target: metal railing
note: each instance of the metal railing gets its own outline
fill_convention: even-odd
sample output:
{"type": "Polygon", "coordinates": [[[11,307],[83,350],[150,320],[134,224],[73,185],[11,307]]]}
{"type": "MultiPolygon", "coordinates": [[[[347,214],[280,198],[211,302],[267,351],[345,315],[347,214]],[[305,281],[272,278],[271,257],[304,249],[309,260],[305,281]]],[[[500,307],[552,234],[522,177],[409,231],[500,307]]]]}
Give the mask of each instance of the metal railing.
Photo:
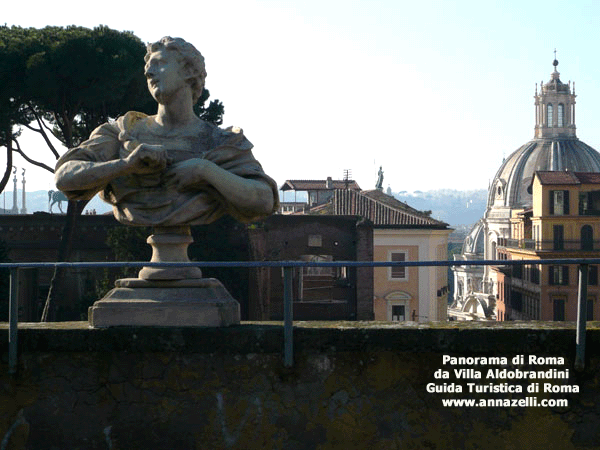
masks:
{"type": "Polygon", "coordinates": [[[269,267],[282,268],[284,277],[284,338],[283,361],[286,367],[293,366],[293,291],[292,280],[294,268],[317,267],[373,267],[417,267],[486,266],[507,266],[531,264],[542,264],[579,265],[579,276],[576,339],[576,352],[575,369],[580,370],[584,369],[585,353],[585,343],[587,312],[586,305],[588,281],[588,269],[590,264],[600,264],[600,258],[562,258],[560,259],[518,260],[406,261],[399,262],[381,261],[329,261],[325,262],[289,261],[248,261],[226,262],[72,262],[38,262],[0,263],[0,269],[10,269],[9,324],[9,373],[14,374],[17,368],[18,310],[17,288],[20,269],[31,268],[115,268],[176,267],[225,268],[254,268],[269,267]]]}
{"type": "Polygon", "coordinates": [[[600,250],[600,240],[583,241],[580,239],[572,239],[554,240],[546,239],[542,240],[524,239],[500,239],[497,246],[502,247],[540,251],[573,251],[582,252],[600,250]]]}

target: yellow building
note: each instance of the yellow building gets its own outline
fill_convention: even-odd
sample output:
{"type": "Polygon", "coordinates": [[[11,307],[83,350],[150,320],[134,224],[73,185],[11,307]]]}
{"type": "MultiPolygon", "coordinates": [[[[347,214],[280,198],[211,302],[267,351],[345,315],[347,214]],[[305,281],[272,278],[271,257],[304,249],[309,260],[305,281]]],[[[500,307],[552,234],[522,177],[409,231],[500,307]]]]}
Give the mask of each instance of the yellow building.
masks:
{"type": "MultiPolygon", "coordinates": [[[[448,276],[446,267],[383,267],[374,269],[374,320],[401,321],[447,321],[448,293],[448,276]]],[[[374,240],[373,252],[375,261],[416,261],[447,260],[448,236],[452,230],[429,225],[414,226],[410,228],[401,228],[390,226],[375,225],[373,230],[374,240]]]]}
{"type": "MultiPolygon", "coordinates": [[[[446,223],[432,218],[428,214],[417,210],[376,189],[367,191],[337,190],[333,198],[333,214],[352,215],[359,215],[373,221],[373,261],[447,261],[448,236],[452,231],[446,223]]],[[[446,267],[383,267],[374,269],[374,320],[395,321],[447,321],[448,295],[448,271],[446,267]]]]}
{"type": "MultiPolygon", "coordinates": [[[[533,198],[532,209],[513,211],[511,219],[511,238],[500,240],[498,250],[500,259],[526,260],[564,258],[597,258],[600,253],[600,173],[587,173],[564,171],[537,171],[529,188],[533,198]]],[[[514,319],[535,320],[577,320],[578,267],[574,265],[525,265],[498,269],[498,320],[514,319]]],[[[588,321],[600,314],[598,303],[598,267],[592,264],[589,268],[588,305],[588,321]]]]}

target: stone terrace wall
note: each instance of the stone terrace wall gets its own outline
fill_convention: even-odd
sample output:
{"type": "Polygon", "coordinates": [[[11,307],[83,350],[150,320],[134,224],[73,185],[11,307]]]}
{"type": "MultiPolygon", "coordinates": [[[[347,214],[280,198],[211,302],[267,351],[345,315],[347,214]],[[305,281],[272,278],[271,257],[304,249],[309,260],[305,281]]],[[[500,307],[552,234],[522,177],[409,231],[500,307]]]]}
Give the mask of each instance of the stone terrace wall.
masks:
{"type": "MultiPolygon", "coordinates": [[[[295,329],[295,367],[282,367],[282,326],[276,323],[255,323],[220,329],[117,328],[101,330],[89,329],[85,323],[23,324],[19,332],[20,355],[18,375],[7,375],[7,326],[0,324],[0,448],[27,449],[441,449],[600,449],[600,323],[592,323],[587,336],[588,358],[582,374],[573,369],[575,334],[572,324],[487,324],[399,325],[376,323],[345,322],[341,323],[299,323],[295,329]],[[441,363],[443,356],[513,356],[520,355],[566,357],[564,366],[535,366],[531,369],[569,369],[568,380],[550,380],[554,384],[578,385],[580,393],[536,395],[539,399],[568,398],[567,408],[499,407],[492,408],[442,407],[442,398],[492,398],[493,394],[433,394],[425,389],[438,369],[453,369],[441,363]]],[[[501,394],[494,397],[521,398],[528,394],[501,394]]],[[[487,365],[467,367],[487,370],[487,365]]],[[[436,380],[440,384],[455,380],[436,380]]]]}

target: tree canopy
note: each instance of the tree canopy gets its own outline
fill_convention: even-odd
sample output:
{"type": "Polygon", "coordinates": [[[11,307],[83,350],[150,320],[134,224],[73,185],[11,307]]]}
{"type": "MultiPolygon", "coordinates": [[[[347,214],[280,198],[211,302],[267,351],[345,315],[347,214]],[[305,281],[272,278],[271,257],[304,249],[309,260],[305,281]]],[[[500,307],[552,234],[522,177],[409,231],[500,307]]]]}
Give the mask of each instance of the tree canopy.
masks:
{"type": "MultiPolygon", "coordinates": [[[[143,71],[146,45],[131,32],[121,32],[102,26],[91,29],[76,26],[62,27],[49,26],[42,29],[0,26],[0,146],[7,147],[7,165],[4,177],[0,183],[0,192],[4,189],[10,173],[12,151],[18,152],[28,161],[52,172],[54,164],[46,164],[48,153],[36,151],[34,156],[20,147],[18,138],[22,129],[27,128],[40,134],[55,159],[60,156],[48,137],[50,132],[68,148],[78,145],[99,125],[128,111],[134,110],[152,114],[156,109],[156,104],[148,92],[143,71]]],[[[221,102],[213,99],[207,107],[203,106],[210,94],[206,89],[194,110],[203,119],[217,124],[221,123],[224,110],[221,102]]]]}

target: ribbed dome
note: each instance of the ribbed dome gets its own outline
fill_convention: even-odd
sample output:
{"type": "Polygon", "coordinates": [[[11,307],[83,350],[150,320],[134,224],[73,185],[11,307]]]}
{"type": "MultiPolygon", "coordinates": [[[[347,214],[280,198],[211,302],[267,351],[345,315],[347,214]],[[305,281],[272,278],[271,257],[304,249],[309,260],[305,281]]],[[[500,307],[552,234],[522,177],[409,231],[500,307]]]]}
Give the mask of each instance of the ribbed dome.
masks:
{"type": "Polygon", "coordinates": [[[496,174],[488,195],[488,207],[528,208],[532,206],[532,195],[528,191],[535,171],[560,171],[567,170],[575,172],[600,172],[600,153],[577,138],[556,138],[554,139],[535,139],[522,146],[510,155],[503,163],[496,174]]]}
{"type": "Polygon", "coordinates": [[[462,251],[462,255],[469,256],[469,259],[477,259],[473,256],[478,256],[483,257],[484,249],[485,231],[483,219],[480,219],[472,228],[469,233],[463,244],[462,251]]]}

